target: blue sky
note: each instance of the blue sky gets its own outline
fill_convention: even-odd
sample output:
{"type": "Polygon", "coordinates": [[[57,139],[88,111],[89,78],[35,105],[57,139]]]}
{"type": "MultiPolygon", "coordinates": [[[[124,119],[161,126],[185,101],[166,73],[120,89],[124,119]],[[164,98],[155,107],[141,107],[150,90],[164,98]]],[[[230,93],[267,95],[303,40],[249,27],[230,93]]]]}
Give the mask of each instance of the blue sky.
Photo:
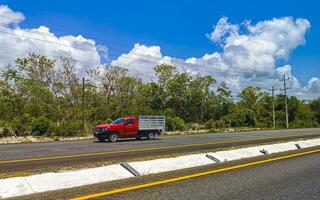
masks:
{"type": "Polygon", "coordinates": [[[185,59],[192,57],[200,57],[204,54],[222,50],[220,46],[207,39],[206,34],[212,32],[212,27],[224,16],[228,17],[228,22],[234,24],[240,24],[246,20],[250,20],[252,24],[275,18],[287,17],[307,19],[311,25],[305,35],[306,45],[300,45],[292,51],[288,59],[277,59],[277,66],[288,64],[292,65],[292,74],[300,80],[302,84],[308,82],[311,77],[320,77],[320,48],[319,44],[320,26],[319,1],[299,1],[293,0],[283,1],[267,0],[269,1],[229,0],[218,1],[208,0],[164,0],[154,1],[146,0],[126,1],[122,0],[112,1],[103,1],[93,0],[89,1],[63,0],[48,1],[32,0],[1,0],[0,4],[9,6],[12,10],[22,12],[27,18],[18,25],[23,28],[32,28],[44,25],[49,27],[51,32],[58,36],[80,34],[87,38],[93,39],[99,44],[107,46],[110,59],[115,59],[123,53],[130,51],[135,43],[139,43],[149,46],[153,45],[160,46],[163,55],[185,59]]]}

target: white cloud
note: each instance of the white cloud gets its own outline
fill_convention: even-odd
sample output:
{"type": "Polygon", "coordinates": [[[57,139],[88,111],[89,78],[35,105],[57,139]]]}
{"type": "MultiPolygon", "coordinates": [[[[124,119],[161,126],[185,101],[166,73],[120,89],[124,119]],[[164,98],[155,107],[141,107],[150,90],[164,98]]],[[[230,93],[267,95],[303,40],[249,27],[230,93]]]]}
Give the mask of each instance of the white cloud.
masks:
{"type": "Polygon", "coordinates": [[[51,58],[62,55],[67,56],[72,56],[76,61],[76,68],[79,75],[83,75],[88,68],[96,66],[101,63],[101,54],[106,60],[107,56],[107,47],[96,45],[95,41],[84,37],[80,35],[77,36],[69,35],[59,37],[52,33],[49,28],[45,26],[41,26],[37,28],[27,29],[20,28],[19,25],[25,18],[23,14],[19,12],[15,12],[6,6],[0,6],[0,42],[1,46],[0,53],[0,67],[13,62],[18,57],[25,56],[31,53],[39,53],[47,56],[51,58]]]}
{"type": "Polygon", "coordinates": [[[312,77],[309,81],[307,86],[303,89],[305,89],[305,92],[309,93],[310,92],[315,94],[319,94],[320,92],[320,78],[316,77],[312,77]]]}
{"type": "Polygon", "coordinates": [[[295,19],[290,17],[278,18],[262,21],[252,25],[250,21],[246,21],[240,24],[230,24],[227,17],[223,17],[218,22],[211,33],[206,35],[209,39],[221,46],[222,50],[221,52],[208,53],[199,58],[193,57],[185,59],[174,58],[162,55],[161,50],[159,46],[148,46],[136,44],[130,52],[122,55],[111,63],[123,66],[128,67],[132,74],[146,80],[154,79],[153,67],[161,62],[170,63],[176,66],[185,68],[190,71],[196,73],[212,75],[220,81],[226,81],[235,94],[240,90],[248,85],[259,86],[263,89],[269,89],[274,85],[279,88],[283,86],[279,80],[285,74],[291,78],[289,82],[293,88],[288,94],[297,95],[302,98],[313,98],[319,96],[320,92],[312,93],[311,91],[319,91],[318,78],[314,78],[310,80],[308,86],[302,87],[299,81],[291,73],[291,65],[276,66],[276,61],[281,59],[286,61],[293,50],[300,45],[305,45],[305,35],[310,26],[309,21],[301,18],[295,19]]]}
{"type": "Polygon", "coordinates": [[[129,53],[120,55],[117,59],[112,61],[111,64],[114,65],[122,66],[127,68],[131,74],[144,80],[151,80],[155,78],[153,67],[159,64],[165,63],[168,64],[176,64],[172,62],[173,58],[167,56],[163,56],[160,50],[160,46],[152,46],[140,45],[138,42],[129,53]]]}
{"type": "Polygon", "coordinates": [[[233,24],[228,23],[228,18],[226,17],[222,17],[218,22],[216,26],[212,27],[214,28],[214,30],[211,34],[207,34],[207,37],[214,42],[221,43],[223,43],[223,40],[227,37],[233,36],[237,36],[238,34],[239,29],[239,25],[233,24]]]}
{"type": "Polygon", "coordinates": [[[0,16],[3,16],[0,19],[0,24],[5,26],[12,25],[16,25],[18,24],[25,19],[25,17],[22,13],[18,12],[15,12],[11,10],[8,6],[4,5],[0,5],[0,16]]]}

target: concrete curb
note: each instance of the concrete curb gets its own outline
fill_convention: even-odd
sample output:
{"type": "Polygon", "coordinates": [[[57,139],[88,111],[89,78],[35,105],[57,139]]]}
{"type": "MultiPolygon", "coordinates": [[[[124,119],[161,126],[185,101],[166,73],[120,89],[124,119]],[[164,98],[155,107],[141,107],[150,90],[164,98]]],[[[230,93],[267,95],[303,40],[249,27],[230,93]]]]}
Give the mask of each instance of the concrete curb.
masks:
{"type": "Polygon", "coordinates": [[[206,154],[194,154],[192,155],[181,156],[174,158],[166,158],[154,160],[145,161],[137,162],[133,162],[129,163],[132,167],[142,175],[146,175],[176,170],[194,167],[206,165],[210,164],[214,164],[215,162],[210,159],[206,157],[206,154]]]}
{"type": "Polygon", "coordinates": [[[109,166],[78,170],[55,173],[46,173],[24,177],[11,178],[5,179],[0,180],[0,197],[5,198],[26,195],[36,193],[49,191],[80,186],[102,182],[128,178],[134,177],[131,173],[119,165],[109,165],[109,166]]]}
{"type": "Polygon", "coordinates": [[[263,145],[224,151],[188,155],[171,158],[167,158],[137,162],[125,163],[94,168],[78,170],[53,173],[46,173],[24,177],[9,178],[5,179],[0,179],[0,198],[4,198],[20,196],[36,193],[62,189],[98,183],[134,177],[140,175],[146,175],[194,167],[247,158],[260,156],[287,151],[312,147],[320,145],[320,139],[313,139],[309,140],[305,140],[267,145],[263,145]]]}

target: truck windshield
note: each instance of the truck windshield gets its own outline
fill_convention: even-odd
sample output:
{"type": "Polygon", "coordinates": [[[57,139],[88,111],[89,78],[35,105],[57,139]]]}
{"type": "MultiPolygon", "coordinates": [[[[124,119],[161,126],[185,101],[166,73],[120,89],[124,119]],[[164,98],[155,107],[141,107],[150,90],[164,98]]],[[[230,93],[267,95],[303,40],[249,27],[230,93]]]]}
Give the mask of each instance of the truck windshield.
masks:
{"type": "Polygon", "coordinates": [[[112,124],[120,124],[124,122],[126,120],[122,118],[121,118],[119,119],[118,119],[112,122],[112,124]]]}

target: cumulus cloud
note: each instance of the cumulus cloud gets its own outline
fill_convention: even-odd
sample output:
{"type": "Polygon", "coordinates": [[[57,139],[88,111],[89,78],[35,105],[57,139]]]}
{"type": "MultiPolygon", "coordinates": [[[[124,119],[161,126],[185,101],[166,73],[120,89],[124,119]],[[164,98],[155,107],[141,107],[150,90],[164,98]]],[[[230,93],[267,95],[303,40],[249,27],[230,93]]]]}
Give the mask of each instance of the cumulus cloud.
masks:
{"type": "Polygon", "coordinates": [[[69,35],[59,37],[52,33],[48,27],[42,26],[30,29],[20,28],[19,24],[26,18],[22,13],[13,11],[7,6],[0,5],[0,42],[1,46],[0,55],[0,67],[13,62],[18,57],[25,56],[31,53],[37,53],[45,55],[53,59],[60,55],[73,57],[76,62],[76,69],[79,75],[84,75],[85,71],[92,67],[101,64],[101,56],[105,59],[107,59],[107,48],[96,44],[95,40],[87,39],[80,35],[77,36],[69,35]]]}
{"type": "Polygon", "coordinates": [[[222,17],[218,22],[216,26],[212,27],[214,28],[214,31],[212,33],[208,34],[207,35],[208,38],[213,41],[219,43],[223,43],[226,37],[237,36],[238,34],[239,29],[239,25],[235,24],[232,24],[228,23],[228,18],[226,17],[222,17]]]}
{"type": "Polygon", "coordinates": [[[177,63],[172,61],[175,59],[167,56],[163,56],[160,50],[160,46],[148,46],[137,43],[130,52],[120,55],[117,59],[112,61],[111,64],[112,65],[122,66],[127,68],[131,74],[144,80],[150,80],[154,79],[154,71],[153,69],[156,65],[165,63],[166,64],[170,64],[174,65],[177,63]]]}
{"type": "Polygon", "coordinates": [[[115,64],[125,66],[129,68],[135,75],[144,79],[149,79],[155,76],[152,68],[157,64],[162,63],[166,63],[181,67],[195,73],[212,75],[220,81],[226,81],[235,94],[240,90],[249,85],[258,86],[266,90],[274,85],[280,88],[282,86],[279,80],[285,74],[291,78],[289,82],[292,87],[291,94],[300,96],[302,98],[313,98],[320,95],[311,91],[319,91],[319,86],[318,84],[319,78],[312,78],[306,86],[302,87],[298,79],[291,74],[291,65],[276,66],[276,61],[281,60],[287,61],[292,51],[297,47],[305,44],[305,35],[310,26],[310,21],[301,18],[295,19],[290,17],[276,18],[259,22],[253,25],[249,20],[239,24],[230,24],[227,17],[222,17],[214,27],[212,32],[206,35],[210,40],[221,47],[222,51],[218,52],[208,53],[199,58],[193,57],[185,59],[186,60],[161,55],[161,50],[159,46],[148,46],[136,44],[130,52],[122,55],[112,63],[115,64]]]}
{"type": "Polygon", "coordinates": [[[0,19],[0,24],[5,26],[12,25],[16,25],[18,24],[25,19],[25,16],[20,12],[15,12],[11,10],[8,6],[4,5],[0,5],[0,16],[3,16],[0,19]]]}

